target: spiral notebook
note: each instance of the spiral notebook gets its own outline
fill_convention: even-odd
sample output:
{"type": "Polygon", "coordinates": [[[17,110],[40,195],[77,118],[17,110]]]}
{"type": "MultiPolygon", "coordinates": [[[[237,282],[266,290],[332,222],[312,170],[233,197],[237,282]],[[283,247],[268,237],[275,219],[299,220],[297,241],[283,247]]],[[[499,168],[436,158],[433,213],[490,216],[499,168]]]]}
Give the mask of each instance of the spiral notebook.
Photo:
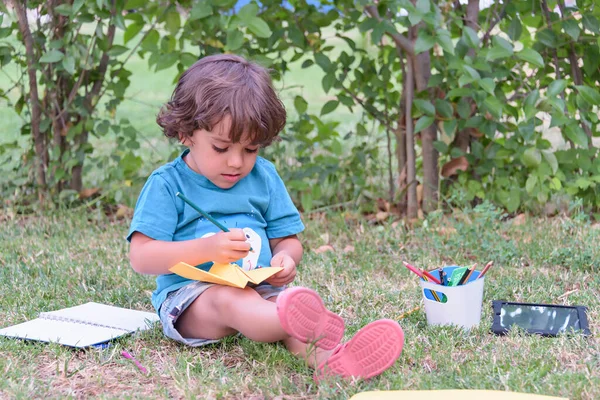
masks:
{"type": "Polygon", "coordinates": [[[105,343],[113,339],[135,332],[151,328],[153,323],[159,320],[155,313],[127,309],[93,302],[81,305],[50,312],[42,312],[36,319],[2,329],[0,329],[0,336],[57,343],[68,346],[81,348],[105,343]]]}

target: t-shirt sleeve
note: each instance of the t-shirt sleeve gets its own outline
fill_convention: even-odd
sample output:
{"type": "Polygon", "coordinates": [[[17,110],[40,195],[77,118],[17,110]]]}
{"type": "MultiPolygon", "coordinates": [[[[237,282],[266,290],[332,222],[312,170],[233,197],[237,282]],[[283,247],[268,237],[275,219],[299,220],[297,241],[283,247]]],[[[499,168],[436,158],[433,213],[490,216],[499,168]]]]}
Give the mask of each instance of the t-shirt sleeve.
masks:
{"type": "Polygon", "coordinates": [[[267,223],[266,234],[269,239],[279,238],[296,234],[302,232],[304,228],[299,212],[293,203],[283,182],[272,164],[265,162],[269,175],[269,192],[270,196],[269,205],[265,214],[265,218],[267,223]]]}
{"type": "Polygon", "coordinates": [[[168,184],[165,179],[158,174],[155,173],[150,176],[142,189],[136,204],[133,217],[127,238],[129,242],[134,232],[139,232],[155,240],[172,241],[177,226],[178,216],[175,200],[175,194],[168,184]]]}

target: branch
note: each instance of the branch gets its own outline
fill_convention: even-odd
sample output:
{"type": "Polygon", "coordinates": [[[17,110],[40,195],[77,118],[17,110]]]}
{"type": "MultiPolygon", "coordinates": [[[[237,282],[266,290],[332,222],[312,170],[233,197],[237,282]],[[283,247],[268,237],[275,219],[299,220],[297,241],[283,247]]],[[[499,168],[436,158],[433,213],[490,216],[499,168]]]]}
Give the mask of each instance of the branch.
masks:
{"type": "MultiPolygon", "coordinates": [[[[414,49],[414,45],[409,39],[402,35],[398,33],[394,33],[386,32],[392,39],[396,44],[396,45],[400,47],[407,53],[411,56],[415,56],[414,49]]],[[[369,16],[376,19],[380,22],[383,22],[383,20],[380,16],[376,6],[374,5],[368,5],[370,6],[365,6],[365,10],[369,16]]]]}
{"type": "Polygon", "coordinates": [[[344,86],[340,81],[340,85],[344,91],[348,94],[365,110],[374,118],[381,124],[387,128],[393,130],[393,128],[389,124],[385,117],[381,115],[381,112],[371,105],[367,104],[354,93],[349,89],[344,86]]]}
{"type": "Polygon", "coordinates": [[[498,15],[497,17],[488,28],[482,39],[482,43],[485,45],[489,39],[491,35],[491,32],[496,25],[502,20],[506,14],[506,6],[510,2],[506,1],[503,6],[502,10],[501,11],[498,15]]]}

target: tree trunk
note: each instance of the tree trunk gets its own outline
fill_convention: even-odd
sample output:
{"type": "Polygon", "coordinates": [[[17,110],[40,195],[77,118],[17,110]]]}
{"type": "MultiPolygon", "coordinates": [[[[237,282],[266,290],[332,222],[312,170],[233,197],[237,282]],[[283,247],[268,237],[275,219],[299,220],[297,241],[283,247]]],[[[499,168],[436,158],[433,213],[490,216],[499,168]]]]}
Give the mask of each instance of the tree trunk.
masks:
{"type": "MultiPolygon", "coordinates": [[[[480,31],[478,21],[479,11],[479,0],[469,0],[467,6],[465,18],[464,18],[466,26],[471,28],[476,32],[480,31]]],[[[472,138],[471,133],[471,128],[464,128],[466,129],[459,130],[453,143],[453,147],[459,148],[462,152],[467,153],[470,147],[472,138]]],[[[466,54],[472,58],[475,54],[475,49],[470,48],[466,54]]],[[[472,99],[469,103],[473,104],[472,99]]],[[[461,7],[459,3],[457,7],[461,7]]]]}
{"type": "Polygon", "coordinates": [[[32,37],[28,22],[26,11],[26,5],[18,0],[13,0],[13,6],[17,16],[19,28],[25,44],[25,49],[27,56],[27,65],[30,91],[29,96],[31,111],[31,128],[34,144],[36,160],[36,182],[38,186],[38,197],[41,204],[44,204],[45,191],[47,182],[46,175],[47,164],[43,161],[47,158],[47,149],[44,143],[44,139],[40,131],[41,111],[37,83],[36,70],[34,66],[34,61],[37,57],[34,53],[34,46],[32,37]]]}
{"type": "MultiPolygon", "coordinates": [[[[398,180],[399,196],[398,205],[401,212],[406,213],[407,203],[407,177],[407,157],[406,134],[406,121],[407,117],[405,113],[406,109],[406,90],[404,89],[401,94],[398,117],[397,127],[395,131],[396,145],[396,155],[398,163],[398,180]]],[[[403,53],[398,47],[397,51],[401,66],[403,81],[402,87],[407,88],[406,77],[406,64],[403,59],[403,53]]]]}
{"type": "MultiPolygon", "coordinates": [[[[433,124],[421,131],[422,154],[423,164],[423,211],[428,212],[437,209],[439,176],[438,165],[438,153],[433,144],[437,139],[437,127],[433,124]]],[[[430,52],[423,52],[412,59],[413,63],[414,81],[416,85],[416,90],[419,92],[427,90],[428,82],[431,74],[430,59],[430,52]]],[[[431,99],[434,93],[430,93],[431,99]]]]}
{"type": "Polygon", "coordinates": [[[406,74],[404,91],[406,92],[406,159],[407,181],[407,218],[412,219],[417,218],[418,214],[417,192],[416,167],[415,146],[412,115],[412,106],[414,94],[414,67],[413,56],[408,55],[406,65],[406,74]]]}

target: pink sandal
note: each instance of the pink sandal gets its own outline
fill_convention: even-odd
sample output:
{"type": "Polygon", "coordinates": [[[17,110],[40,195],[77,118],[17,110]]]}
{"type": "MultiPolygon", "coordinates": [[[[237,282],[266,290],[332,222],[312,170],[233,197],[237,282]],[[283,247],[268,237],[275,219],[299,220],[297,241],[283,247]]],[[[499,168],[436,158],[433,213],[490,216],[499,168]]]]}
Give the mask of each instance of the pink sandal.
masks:
{"type": "Polygon", "coordinates": [[[402,329],[396,321],[385,319],[372,322],[365,326],[354,335],[351,340],[337,348],[327,361],[317,368],[315,375],[316,380],[329,376],[352,377],[366,379],[379,375],[394,364],[401,354],[404,342],[404,334],[402,329]]]}
{"type": "Polygon", "coordinates": [[[282,327],[286,333],[304,343],[316,342],[314,344],[321,349],[330,350],[334,348],[339,344],[343,337],[344,331],[344,323],[341,317],[326,309],[322,300],[318,294],[312,290],[302,287],[293,287],[282,292],[277,299],[277,311],[282,327]]]}

